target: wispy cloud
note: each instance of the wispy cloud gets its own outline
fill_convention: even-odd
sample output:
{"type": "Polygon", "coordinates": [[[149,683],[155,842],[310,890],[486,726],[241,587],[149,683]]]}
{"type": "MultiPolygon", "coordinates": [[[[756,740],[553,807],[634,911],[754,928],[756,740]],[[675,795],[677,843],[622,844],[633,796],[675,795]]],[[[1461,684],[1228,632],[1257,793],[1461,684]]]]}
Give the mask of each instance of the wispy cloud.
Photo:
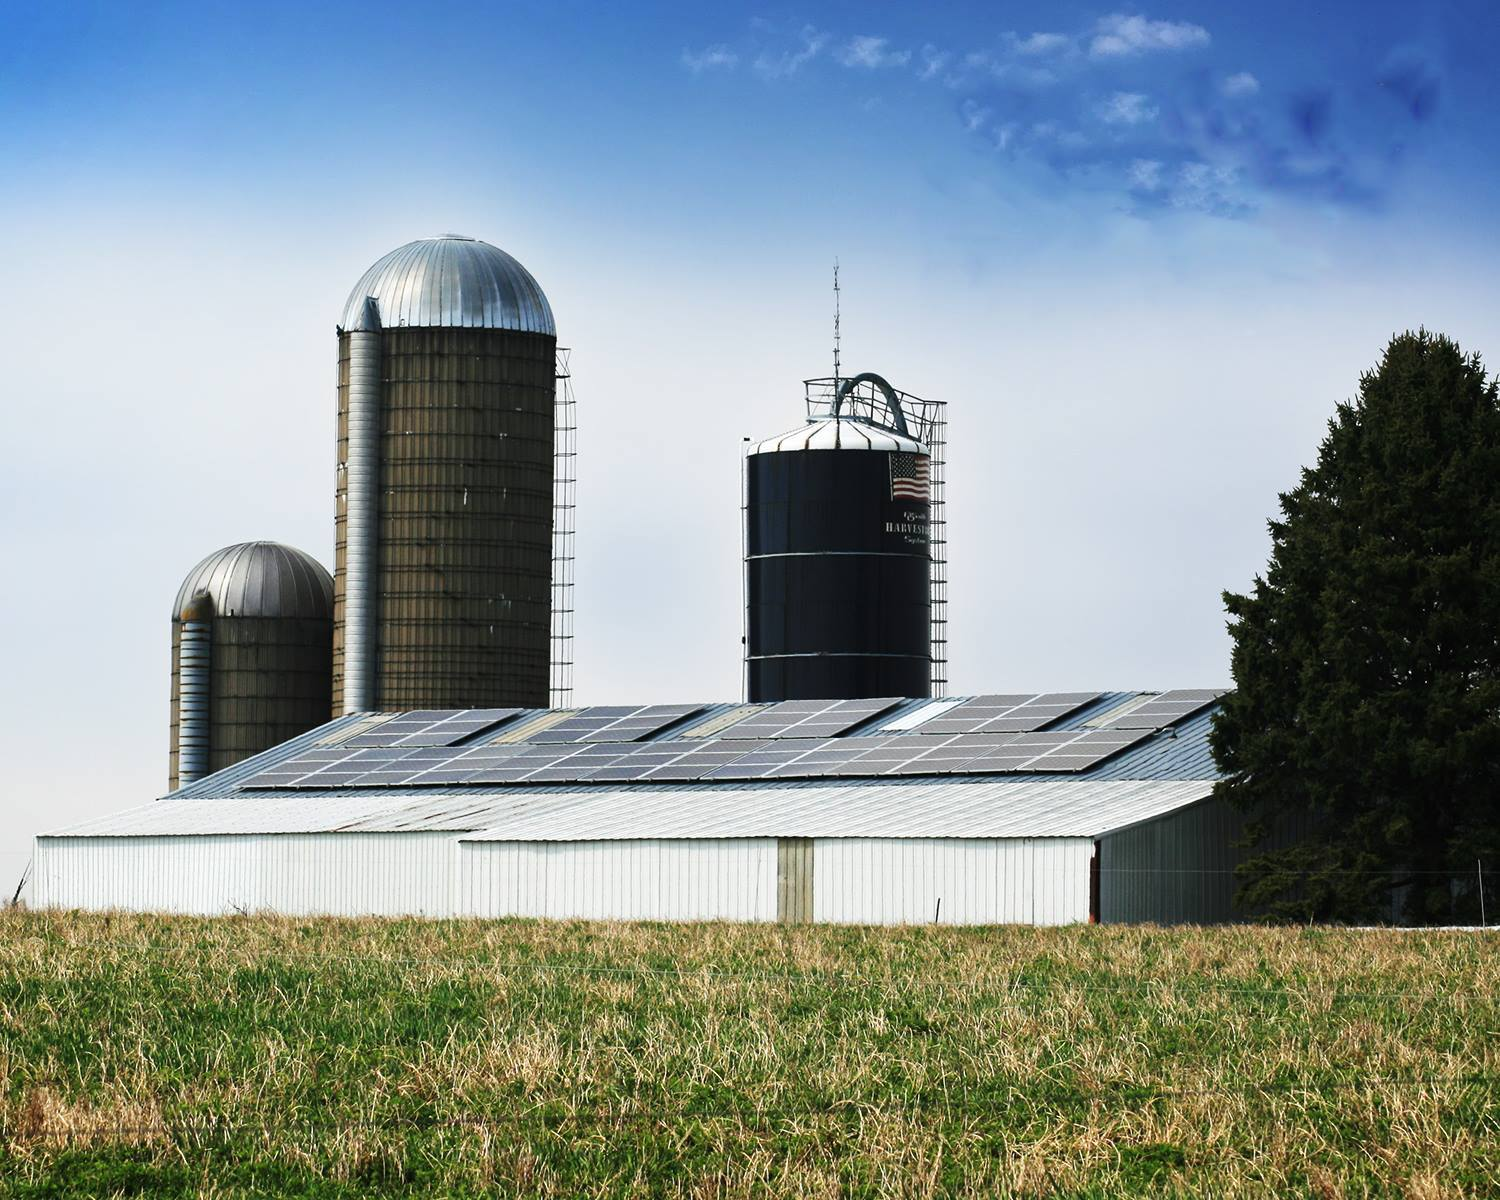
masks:
{"type": "Polygon", "coordinates": [[[1213,44],[1209,30],[1195,23],[1115,12],[1072,29],[1001,33],[980,44],[944,46],[931,41],[909,51],[876,34],[852,34],[752,20],[746,38],[683,52],[682,63],[696,73],[748,65],[768,80],[793,76],[818,60],[823,68],[879,73],[886,88],[859,101],[866,109],[887,101],[889,88],[926,86],[952,94],[945,107],[959,129],[989,151],[1030,169],[1029,178],[1114,199],[1137,212],[1194,212],[1234,218],[1246,216],[1277,195],[1366,208],[1384,195],[1412,125],[1428,122],[1441,97],[1442,71],[1421,47],[1397,48],[1370,81],[1405,110],[1401,127],[1384,139],[1369,117],[1368,95],[1335,94],[1321,81],[1283,88],[1272,98],[1252,71],[1204,64],[1190,52],[1213,44]],[[1149,92],[1143,88],[1141,59],[1152,57],[1149,92]],[[1175,71],[1167,60],[1186,56],[1175,71]]]}
{"type": "Polygon", "coordinates": [[[951,61],[952,57],[951,53],[940,50],[932,44],[926,44],[921,51],[921,65],[918,71],[918,77],[923,80],[930,80],[941,74],[951,61]]]}
{"type": "Polygon", "coordinates": [[[871,69],[886,67],[897,67],[906,65],[911,59],[911,51],[890,49],[886,38],[868,35],[857,35],[837,51],[836,57],[844,66],[871,69]]]}
{"type": "Polygon", "coordinates": [[[1089,54],[1096,58],[1124,57],[1155,51],[1172,51],[1190,49],[1208,44],[1210,36],[1207,30],[1197,24],[1149,19],[1141,16],[1116,13],[1099,19],[1089,46],[1089,54]]]}
{"type": "Polygon", "coordinates": [[[1012,50],[1017,54],[1033,57],[1057,54],[1070,49],[1073,45],[1073,39],[1065,34],[1053,32],[1034,32],[1023,38],[1015,33],[1006,33],[1006,40],[1012,50]]]}
{"type": "Polygon", "coordinates": [[[1159,114],[1159,108],[1151,105],[1146,95],[1139,93],[1118,91],[1096,109],[1101,120],[1108,124],[1133,126],[1154,120],[1159,114]]]}
{"type": "Polygon", "coordinates": [[[1156,192],[1163,187],[1162,173],[1164,164],[1160,160],[1148,159],[1135,159],[1128,166],[1127,177],[1132,188],[1147,192],[1156,192]]]}
{"type": "Polygon", "coordinates": [[[717,43],[696,51],[688,49],[682,50],[681,63],[694,74],[699,74],[709,70],[722,70],[733,69],[739,61],[739,56],[725,44],[717,43]]]}
{"type": "Polygon", "coordinates": [[[756,71],[768,78],[781,78],[793,75],[818,56],[829,42],[829,35],[809,26],[804,26],[799,33],[796,47],[777,52],[765,51],[758,55],[753,64],[756,71]]]}
{"type": "Polygon", "coordinates": [[[1258,93],[1261,87],[1260,83],[1256,76],[1247,71],[1241,71],[1225,78],[1220,85],[1220,89],[1224,96],[1234,98],[1252,96],[1258,93]]]}

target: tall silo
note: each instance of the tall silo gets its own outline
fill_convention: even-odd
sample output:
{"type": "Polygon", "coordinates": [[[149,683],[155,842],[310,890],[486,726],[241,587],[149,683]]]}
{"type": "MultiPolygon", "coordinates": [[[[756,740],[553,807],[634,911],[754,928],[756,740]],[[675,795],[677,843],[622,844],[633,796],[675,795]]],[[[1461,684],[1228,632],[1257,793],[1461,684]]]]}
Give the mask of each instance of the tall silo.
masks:
{"type": "Polygon", "coordinates": [[[308,554],[278,543],[260,541],[232,545],[207,556],[190,572],[178,590],[172,614],[172,665],[169,785],[174,789],[314,728],[327,720],[330,702],[333,581],[326,569],[308,554]]]}
{"type": "Polygon", "coordinates": [[[551,306],[533,276],[509,254],[473,238],[452,235],[410,242],[379,259],[352,289],[339,324],[338,435],[332,703],[335,712],[547,705],[549,698],[556,340],[551,306]]]}
{"type": "Polygon", "coordinates": [[[867,374],[848,379],[809,381],[809,424],[748,448],[745,469],[746,551],[746,688],[750,701],[930,696],[933,676],[932,569],[932,462],[929,446],[911,434],[901,394],[878,376],[867,374]],[[814,403],[814,385],[829,384],[827,403],[814,403]]]}

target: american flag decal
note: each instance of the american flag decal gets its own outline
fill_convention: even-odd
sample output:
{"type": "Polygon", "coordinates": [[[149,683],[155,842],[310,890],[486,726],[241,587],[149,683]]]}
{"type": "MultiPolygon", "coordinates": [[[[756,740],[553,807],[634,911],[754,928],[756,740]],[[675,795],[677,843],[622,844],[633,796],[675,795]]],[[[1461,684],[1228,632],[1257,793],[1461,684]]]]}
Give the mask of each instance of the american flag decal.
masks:
{"type": "Polygon", "coordinates": [[[930,502],[930,461],[927,455],[911,453],[891,453],[889,457],[890,468],[891,498],[930,502]]]}

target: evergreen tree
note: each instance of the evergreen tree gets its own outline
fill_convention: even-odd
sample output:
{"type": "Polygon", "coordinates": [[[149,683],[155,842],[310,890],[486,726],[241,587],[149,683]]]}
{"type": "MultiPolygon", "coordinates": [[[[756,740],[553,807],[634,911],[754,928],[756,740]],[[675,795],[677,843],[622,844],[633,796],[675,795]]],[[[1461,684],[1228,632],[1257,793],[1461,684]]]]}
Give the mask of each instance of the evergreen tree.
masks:
{"type": "Polygon", "coordinates": [[[1272,914],[1323,919],[1390,920],[1394,894],[1403,919],[1426,924],[1478,918],[1477,859],[1491,872],[1484,891],[1492,914],[1500,904],[1500,719],[1500,397],[1476,355],[1466,356],[1449,338],[1421,331],[1394,337],[1376,370],[1361,376],[1358,399],[1339,405],[1314,465],[1280,501],[1281,517],[1268,522],[1274,544],[1268,569],[1248,595],[1224,594],[1233,644],[1232,673],[1238,690],[1226,700],[1212,732],[1212,746],[1225,777],[1218,792],[1250,815],[1252,837],[1283,827],[1302,827],[1296,842],[1257,855],[1241,868],[1240,898],[1272,914]]]}

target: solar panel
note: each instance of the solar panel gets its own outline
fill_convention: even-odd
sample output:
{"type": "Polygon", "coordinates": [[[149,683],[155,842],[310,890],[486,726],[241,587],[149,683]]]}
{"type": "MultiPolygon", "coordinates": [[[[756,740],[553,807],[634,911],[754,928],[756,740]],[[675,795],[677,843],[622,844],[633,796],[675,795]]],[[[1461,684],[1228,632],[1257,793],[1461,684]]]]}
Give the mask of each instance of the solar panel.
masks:
{"type": "Polygon", "coordinates": [[[535,743],[547,743],[592,741],[631,742],[650,735],[684,718],[702,710],[705,705],[683,705],[625,706],[595,706],[574,711],[564,719],[532,734],[529,739],[535,743]]]}
{"type": "Polygon", "coordinates": [[[873,699],[786,701],[777,703],[749,716],[724,730],[722,735],[725,739],[835,737],[900,703],[900,698],[871,698],[873,699]]]}
{"type": "MultiPolygon", "coordinates": [[[[378,788],[628,781],[756,780],[760,779],[1083,771],[1152,735],[1149,729],[1112,728],[1020,733],[904,733],[865,737],[769,737],[755,740],[719,738],[687,741],[508,743],[461,747],[345,746],[314,748],[259,773],[242,785],[248,788],[378,788]]],[[[822,723],[805,719],[829,711],[827,702],[803,702],[775,728],[810,728],[822,723]]]]}
{"type": "Polygon", "coordinates": [[[704,709],[707,705],[697,704],[681,705],[661,705],[647,706],[622,717],[595,733],[589,735],[585,740],[617,742],[632,742],[651,735],[704,709]]]}
{"type": "Polygon", "coordinates": [[[1064,773],[1085,770],[1150,736],[1150,730],[1076,730],[1018,736],[1013,742],[986,752],[970,761],[965,768],[969,773],[1000,773],[1014,771],[1064,773]]]}
{"type": "Polygon", "coordinates": [[[561,758],[540,767],[524,778],[527,783],[570,782],[586,779],[595,771],[603,767],[615,765],[628,756],[628,747],[617,744],[597,745],[583,746],[561,758]]]}
{"type": "Polygon", "coordinates": [[[1099,699],[1102,693],[1046,693],[993,695],[976,697],[917,726],[913,732],[923,735],[999,732],[1027,733],[1037,731],[1099,699]]]}
{"type": "Polygon", "coordinates": [[[810,770],[805,766],[792,773],[782,769],[800,762],[809,751],[821,750],[828,745],[828,739],[801,739],[789,738],[773,740],[768,746],[739,755],[729,762],[706,773],[704,779],[758,779],[789,774],[806,775],[810,770]]]}
{"type": "Polygon", "coordinates": [[[375,728],[353,735],[342,743],[348,747],[392,747],[451,746],[472,736],[493,728],[524,711],[517,708],[442,710],[420,710],[399,714],[375,728]]]}
{"type": "Polygon", "coordinates": [[[1225,694],[1223,690],[1201,689],[1182,689],[1162,693],[1112,719],[1107,714],[1096,724],[1099,729],[1157,729],[1171,725],[1206,708],[1225,694]]]}
{"type": "Polygon", "coordinates": [[[690,749],[661,766],[650,769],[641,777],[651,781],[687,781],[705,778],[711,771],[734,762],[749,753],[775,745],[774,741],[733,741],[714,740],[693,745],[690,749]]]}
{"type": "Polygon", "coordinates": [[[629,747],[629,752],[616,763],[602,765],[589,776],[592,782],[637,780],[648,772],[685,756],[682,744],[668,742],[629,747]]]}

